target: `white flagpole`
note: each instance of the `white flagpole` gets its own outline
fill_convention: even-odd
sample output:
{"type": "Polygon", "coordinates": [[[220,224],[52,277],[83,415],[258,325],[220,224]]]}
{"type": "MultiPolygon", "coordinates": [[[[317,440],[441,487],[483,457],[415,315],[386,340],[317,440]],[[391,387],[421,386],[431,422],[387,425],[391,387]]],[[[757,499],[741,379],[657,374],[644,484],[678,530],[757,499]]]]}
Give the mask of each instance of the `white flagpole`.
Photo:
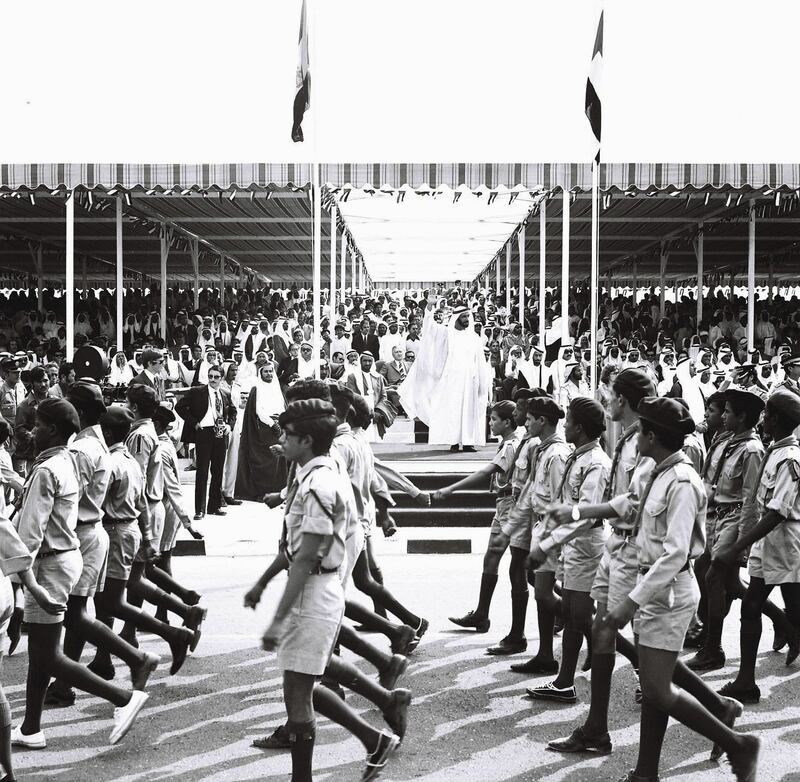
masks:
{"type": "Polygon", "coordinates": [[[312,283],[313,299],[313,354],[315,358],[314,377],[319,379],[320,375],[319,360],[320,355],[321,337],[320,321],[322,316],[321,295],[321,204],[320,171],[319,163],[312,163],[312,201],[313,223],[313,279],[312,283]]]}
{"type": "Polygon", "coordinates": [[[598,304],[599,266],[599,162],[594,160],[592,166],[592,227],[591,242],[590,317],[590,389],[593,395],[597,388],[597,326],[598,304]]]}
{"type": "Polygon", "coordinates": [[[524,338],[525,330],[525,258],[525,225],[523,224],[518,234],[519,270],[519,319],[521,327],[521,334],[524,338]]]}

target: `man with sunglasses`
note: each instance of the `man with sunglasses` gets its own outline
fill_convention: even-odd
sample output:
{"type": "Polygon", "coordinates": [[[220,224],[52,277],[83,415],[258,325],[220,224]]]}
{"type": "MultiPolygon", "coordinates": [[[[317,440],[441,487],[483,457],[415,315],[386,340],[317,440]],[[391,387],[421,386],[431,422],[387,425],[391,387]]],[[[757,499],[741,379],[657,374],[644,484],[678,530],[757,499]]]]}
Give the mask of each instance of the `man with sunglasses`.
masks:
{"type": "Polygon", "coordinates": [[[163,372],[164,359],[163,355],[159,351],[148,348],[142,352],[140,361],[143,368],[141,372],[132,379],[129,385],[131,386],[139,384],[149,386],[155,390],[158,401],[161,402],[165,400],[165,380],[163,372]]]}

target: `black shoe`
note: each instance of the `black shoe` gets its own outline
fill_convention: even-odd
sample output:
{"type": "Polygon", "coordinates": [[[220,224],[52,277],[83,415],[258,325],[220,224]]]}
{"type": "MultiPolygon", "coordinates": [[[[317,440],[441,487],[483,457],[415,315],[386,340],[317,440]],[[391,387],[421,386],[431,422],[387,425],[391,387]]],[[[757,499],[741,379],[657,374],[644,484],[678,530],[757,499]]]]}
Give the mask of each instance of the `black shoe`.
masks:
{"type": "Polygon", "coordinates": [[[531,688],[526,688],[526,693],[530,698],[535,699],[548,700],[565,703],[575,703],[577,700],[577,694],[574,686],[563,688],[557,688],[553,683],[549,683],[541,687],[531,688]]]}
{"type": "Polygon", "coordinates": [[[514,639],[509,636],[505,636],[497,645],[487,648],[486,653],[489,655],[502,656],[515,654],[526,651],[527,647],[527,640],[523,638],[514,639]]]}
{"type": "Polygon", "coordinates": [[[242,501],[228,496],[224,496],[223,499],[225,504],[232,506],[238,506],[243,504],[242,501]]]}
{"type": "Polygon", "coordinates": [[[74,705],[76,698],[75,691],[69,687],[66,688],[56,687],[54,682],[47,689],[43,705],[58,708],[64,708],[74,705]]]}
{"type": "Polygon", "coordinates": [[[205,513],[203,512],[196,512],[194,516],[194,520],[197,521],[201,520],[205,517],[205,513]]]}
{"type": "Polygon", "coordinates": [[[281,725],[270,735],[254,740],[251,745],[256,748],[263,749],[290,749],[292,746],[289,733],[286,725],[281,725]]]}
{"type": "Polygon", "coordinates": [[[190,651],[194,652],[200,640],[202,623],[207,615],[207,610],[198,605],[190,606],[187,618],[183,621],[183,626],[189,629],[193,632],[193,638],[190,644],[190,651]]]}
{"type": "Polygon", "coordinates": [[[788,639],[788,647],[785,665],[788,666],[794,662],[800,654],[800,634],[794,629],[788,639]]]}
{"type": "Polygon", "coordinates": [[[226,516],[227,512],[221,508],[215,508],[217,509],[207,511],[209,515],[222,516],[226,516]]]}
{"type": "Polygon", "coordinates": [[[425,618],[420,619],[420,623],[415,632],[416,639],[419,640],[423,637],[429,628],[429,621],[425,618]]]}
{"type": "Polygon", "coordinates": [[[751,735],[741,736],[744,747],[736,753],[728,752],[727,755],[731,768],[738,782],[756,782],[757,774],[758,758],[760,747],[760,740],[757,736],[751,735]]]}
{"type": "Polygon", "coordinates": [[[774,638],[772,648],[773,651],[778,652],[782,650],[786,645],[788,641],[786,633],[780,628],[776,627],[774,629],[774,638]]]}
{"type": "Polygon", "coordinates": [[[720,669],[725,666],[726,659],[724,651],[720,648],[708,650],[704,647],[697,652],[692,659],[686,663],[688,668],[697,672],[706,672],[720,669]]]}
{"type": "Polygon", "coordinates": [[[456,443],[456,445],[452,445],[449,450],[450,450],[450,452],[456,453],[459,451],[459,447],[456,443]]]}
{"type": "Polygon", "coordinates": [[[566,753],[592,753],[600,755],[609,755],[612,751],[612,744],[608,732],[598,738],[588,737],[581,726],[573,731],[571,735],[567,737],[548,742],[547,748],[556,751],[566,753]]]}
{"type": "Polygon", "coordinates": [[[361,778],[362,782],[366,782],[377,778],[385,766],[389,757],[396,749],[401,740],[396,736],[382,731],[377,748],[367,756],[366,766],[361,778]]]}
{"type": "Polygon", "coordinates": [[[418,642],[415,630],[407,625],[403,625],[400,630],[399,634],[399,638],[393,639],[391,643],[391,650],[394,654],[398,654],[407,656],[416,646],[418,642]]]}
{"type": "Polygon", "coordinates": [[[743,704],[757,704],[760,700],[760,688],[756,686],[747,689],[736,686],[735,682],[728,682],[717,691],[719,695],[727,696],[736,700],[743,704]]]}
{"type": "Polygon", "coordinates": [[[660,777],[656,776],[648,776],[646,777],[635,774],[635,770],[630,770],[624,777],[619,778],[618,782],[660,782],[660,777]]]}
{"type": "Polygon", "coordinates": [[[470,611],[462,617],[449,617],[449,621],[463,628],[473,628],[479,633],[486,633],[490,628],[490,619],[477,615],[474,611],[470,611]]]}
{"type": "Polygon", "coordinates": [[[398,654],[393,654],[387,667],[379,673],[379,683],[383,688],[392,691],[395,687],[397,682],[408,667],[408,660],[405,656],[398,654]]]}
{"type": "Polygon", "coordinates": [[[556,660],[548,660],[540,661],[536,656],[523,663],[515,663],[510,666],[510,670],[517,673],[530,674],[554,674],[558,672],[559,664],[556,660]]]}
{"type": "Polygon", "coordinates": [[[473,446],[463,446],[462,448],[462,452],[475,453],[477,452],[477,449],[473,446]]]}
{"type": "Polygon", "coordinates": [[[392,691],[390,704],[383,712],[383,716],[386,723],[401,742],[405,734],[407,726],[407,713],[411,703],[412,697],[411,691],[407,689],[397,689],[392,691]]]}
{"type": "Polygon", "coordinates": [[[24,613],[24,609],[20,607],[15,607],[11,618],[9,624],[7,632],[10,643],[8,653],[9,656],[13,654],[18,645],[21,638],[24,613]]]}
{"type": "Polygon", "coordinates": [[[227,507],[228,504],[224,497],[223,497],[220,503],[220,507],[223,508],[227,507]]]}
{"type": "Polygon", "coordinates": [[[707,631],[704,625],[701,624],[688,632],[687,633],[684,640],[684,648],[694,648],[701,649],[704,647],[707,635],[707,631]]]}
{"type": "Polygon", "coordinates": [[[91,672],[107,681],[112,681],[115,677],[115,666],[109,661],[98,661],[96,657],[86,666],[91,672]]]}
{"type": "Polygon", "coordinates": [[[170,669],[170,675],[175,675],[183,665],[186,659],[191,644],[194,639],[194,633],[189,628],[176,628],[176,637],[169,642],[172,657],[172,661],[170,669]]]}

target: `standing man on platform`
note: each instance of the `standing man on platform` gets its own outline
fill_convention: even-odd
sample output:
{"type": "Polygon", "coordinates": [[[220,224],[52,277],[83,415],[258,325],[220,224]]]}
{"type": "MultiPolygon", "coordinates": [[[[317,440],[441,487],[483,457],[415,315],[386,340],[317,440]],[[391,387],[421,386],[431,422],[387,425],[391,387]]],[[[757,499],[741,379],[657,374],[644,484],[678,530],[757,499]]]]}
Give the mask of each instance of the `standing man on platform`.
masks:
{"type": "Polygon", "coordinates": [[[158,401],[161,402],[165,400],[165,381],[163,373],[164,358],[161,352],[151,349],[147,349],[142,352],[141,363],[144,368],[141,372],[132,379],[129,385],[143,384],[152,387],[156,392],[158,401]]]}
{"type": "Polygon", "coordinates": [[[34,367],[31,371],[31,392],[18,407],[14,432],[14,437],[16,444],[13,463],[16,471],[23,477],[27,476],[29,467],[36,457],[34,438],[34,432],[36,421],[36,412],[39,403],[48,397],[49,379],[45,370],[41,367],[34,367]]]}
{"type": "Polygon", "coordinates": [[[236,420],[237,412],[227,391],[221,388],[222,372],[218,366],[212,366],[208,371],[208,385],[194,386],[177,402],[176,411],[184,421],[184,442],[194,442],[196,447],[197,469],[195,488],[195,520],[201,520],[207,513],[222,516],[227,514],[222,508],[222,484],[228,439],[236,420]],[[211,485],[207,495],[209,468],[211,475],[211,485]]]}

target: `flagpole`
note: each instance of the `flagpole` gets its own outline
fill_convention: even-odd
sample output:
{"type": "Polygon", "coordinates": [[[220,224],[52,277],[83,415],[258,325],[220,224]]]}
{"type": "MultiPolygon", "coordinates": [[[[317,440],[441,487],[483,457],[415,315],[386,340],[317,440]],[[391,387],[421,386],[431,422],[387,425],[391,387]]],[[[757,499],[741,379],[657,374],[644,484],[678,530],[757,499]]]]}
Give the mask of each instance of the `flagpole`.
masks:
{"type": "Polygon", "coordinates": [[[597,327],[598,305],[599,257],[599,162],[596,158],[592,164],[592,214],[591,241],[590,318],[590,389],[593,395],[597,388],[597,327]]]}

